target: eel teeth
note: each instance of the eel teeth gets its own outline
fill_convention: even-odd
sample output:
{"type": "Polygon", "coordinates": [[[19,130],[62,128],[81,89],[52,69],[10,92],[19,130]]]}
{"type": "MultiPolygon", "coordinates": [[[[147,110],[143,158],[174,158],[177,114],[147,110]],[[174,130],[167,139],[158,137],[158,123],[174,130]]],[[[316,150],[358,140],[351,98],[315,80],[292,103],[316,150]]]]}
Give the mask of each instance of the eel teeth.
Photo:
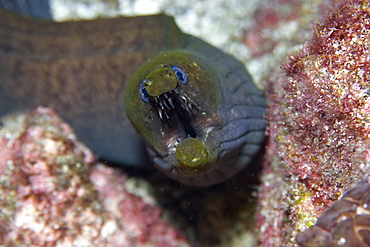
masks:
{"type": "MultiPolygon", "coordinates": [[[[171,111],[173,110],[176,111],[176,105],[180,107],[190,117],[194,117],[196,114],[196,112],[202,112],[200,106],[199,106],[187,96],[184,92],[180,92],[179,88],[175,88],[174,90],[155,97],[153,99],[154,106],[157,108],[158,114],[163,126],[164,122],[170,120],[171,111]]],[[[178,113],[182,115],[181,113],[180,112],[178,113]]]]}
{"type": "Polygon", "coordinates": [[[178,99],[177,97],[179,103],[182,108],[192,116],[195,116],[195,110],[197,111],[201,111],[201,108],[193,101],[184,93],[180,95],[179,95],[178,99]]]}
{"type": "Polygon", "coordinates": [[[163,120],[162,115],[162,110],[160,109],[158,109],[158,114],[160,119],[163,120]]]}
{"type": "Polygon", "coordinates": [[[174,104],[171,98],[168,98],[168,101],[173,109],[175,108],[174,104]]]}

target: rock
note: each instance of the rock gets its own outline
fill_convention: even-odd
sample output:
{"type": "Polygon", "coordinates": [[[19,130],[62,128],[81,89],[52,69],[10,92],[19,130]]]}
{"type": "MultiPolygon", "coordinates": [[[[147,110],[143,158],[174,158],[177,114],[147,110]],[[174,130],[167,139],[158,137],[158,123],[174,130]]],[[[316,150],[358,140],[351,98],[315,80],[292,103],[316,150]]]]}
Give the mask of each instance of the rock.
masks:
{"type": "Polygon", "coordinates": [[[191,246],[188,240],[182,235],[181,231],[162,218],[162,209],[149,197],[142,197],[129,192],[125,185],[129,181],[122,171],[99,164],[90,150],[77,139],[69,125],[63,122],[53,110],[49,108],[39,107],[28,114],[16,114],[5,118],[0,133],[0,204],[2,209],[0,213],[1,224],[0,229],[0,244],[7,246],[24,246],[28,245],[47,246],[191,246]]]}
{"type": "MultiPolygon", "coordinates": [[[[369,114],[370,58],[369,54],[370,16],[370,4],[366,1],[341,1],[336,8],[323,23],[315,25],[313,38],[306,43],[300,53],[290,56],[288,61],[283,67],[285,75],[269,86],[268,96],[270,100],[268,118],[270,122],[269,131],[270,136],[262,180],[262,184],[259,202],[261,209],[258,216],[258,228],[263,246],[275,245],[280,246],[297,246],[295,239],[298,233],[315,224],[317,217],[334,202],[338,200],[354,183],[365,181],[370,173],[369,156],[369,114]]],[[[322,242],[327,236],[322,235],[322,242]]]]}

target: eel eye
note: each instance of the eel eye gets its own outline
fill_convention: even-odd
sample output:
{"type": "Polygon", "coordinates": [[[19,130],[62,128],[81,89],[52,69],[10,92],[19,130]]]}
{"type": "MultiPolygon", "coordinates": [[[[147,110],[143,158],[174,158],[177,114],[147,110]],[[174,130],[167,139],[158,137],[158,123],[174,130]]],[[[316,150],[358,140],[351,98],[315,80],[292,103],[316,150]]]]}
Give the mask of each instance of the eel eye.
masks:
{"type": "Polygon", "coordinates": [[[147,91],[144,86],[144,84],[145,80],[140,83],[139,92],[140,96],[143,101],[147,103],[149,100],[149,95],[147,91]]]}
{"type": "Polygon", "coordinates": [[[187,76],[185,72],[181,69],[179,67],[173,66],[172,67],[172,68],[175,74],[182,83],[185,84],[187,83],[187,76]]]}

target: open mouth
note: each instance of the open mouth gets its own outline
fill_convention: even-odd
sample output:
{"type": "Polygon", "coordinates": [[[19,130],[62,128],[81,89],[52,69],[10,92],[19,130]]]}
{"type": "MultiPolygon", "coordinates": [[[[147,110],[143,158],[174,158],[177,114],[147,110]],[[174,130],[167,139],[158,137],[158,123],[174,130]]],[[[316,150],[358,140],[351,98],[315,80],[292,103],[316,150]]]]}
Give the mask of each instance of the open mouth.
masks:
{"type": "Polygon", "coordinates": [[[178,137],[182,139],[191,138],[197,138],[197,132],[192,123],[195,118],[201,111],[200,107],[177,88],[175,89],[171,91],[155,97],[153,99],[153,105],[157,108],[157,113],[161,121],[162,129],[162,133],[166,129],[170,129],[176,126],[180,126],[172,121],[178,121],[182,127],[183,133],[178,137]],[[176,113],[177,117],[173,116],[176,113]]]}
{"type": "Polygon", "coordinates": [[[209,169],[208,164],[210,159],[208,150],[199,138],[202,132],[196,126],[196,119],[199,115],[204,113],[198,105],[177,88],[176,89],[158,96],[154,97],[153,102],[158,112],[158,115],[161,121],[163,135],[167,142],[167,154],[175,156],[178,163],[179,172],[187,176],[199,173],[201,171],[205,172],[209,169]]]}
{"type": "Polygon", "coordinates": [[[186,119],[186,118],[182,116],[178,116],[180,117],[180,123],[181,123],[183,128],[185,132],[185,139],[188,138],[196,138],[197,136],[196,131],[192,126],[186,119]]]}

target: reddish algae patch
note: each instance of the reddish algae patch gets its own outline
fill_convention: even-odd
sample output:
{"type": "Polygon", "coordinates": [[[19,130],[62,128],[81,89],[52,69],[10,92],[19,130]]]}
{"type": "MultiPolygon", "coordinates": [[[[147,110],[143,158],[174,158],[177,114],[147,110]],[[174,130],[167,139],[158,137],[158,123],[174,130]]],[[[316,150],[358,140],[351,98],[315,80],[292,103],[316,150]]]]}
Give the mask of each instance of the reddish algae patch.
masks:
{"type": "Polygon", "coordinates": [[[295,235],[316,222],[316,217],[342,196],[344,192],[350,188],[351,184],[365,180],[370,173],[369,163],[370,133],[369,125],[370,103],[370,3],[366,1],[341,1],[336,10],[332,13],[320,24],[315,25],[313,38],[307,42],[299,54],[289,56],[289,61],[283,66],[284,76],[276,82],[269,84],[268,95],[270,101],[268,117],[270,122],[269,131],[270,139],[262,183],[260,200],[261,210],[258,220],[261,242],[263,246],[296,246],[295,235]]]}
{"type": "Polygon", "coordinates": [[[39,107],[28,114],[14,115],[5,119],[4,124],[0,130],[0,235],[0,245],[5,246],[140,246],[186,247],[191,245],[182,234],[181,230],[174,227],[167,221],[162,218],[162,209],[148,198],[135,195],[129,192],[125,186],[127,182],[127,176],[117,169],[111,168],[98,163],[90,150],[78,141],[69,125],[62,121],[56,113],[49,108],[39,107]]]}

